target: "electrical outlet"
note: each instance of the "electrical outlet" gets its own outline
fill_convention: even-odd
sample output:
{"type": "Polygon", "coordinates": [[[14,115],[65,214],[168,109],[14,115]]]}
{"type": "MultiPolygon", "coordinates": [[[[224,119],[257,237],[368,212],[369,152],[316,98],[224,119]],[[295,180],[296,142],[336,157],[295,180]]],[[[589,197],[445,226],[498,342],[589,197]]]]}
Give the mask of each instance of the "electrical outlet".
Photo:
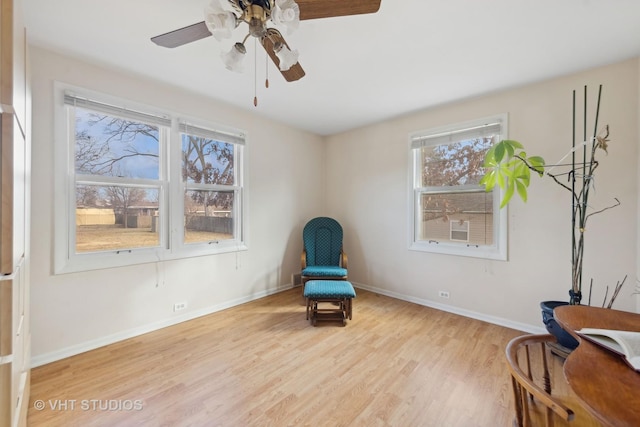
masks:
{"type": "Polygon", "coordinates": [[[447,299],[451,298],[450,297],[450,295],[448,291],[439,291],[439,297],[447,299]]]}
{"type": "Polygon", "coordinates": [[[183,310],[187,308],[187,303],[185,302],[181,302],[179,303],[175,303],[173,309],[174,312],[183,310]]]}

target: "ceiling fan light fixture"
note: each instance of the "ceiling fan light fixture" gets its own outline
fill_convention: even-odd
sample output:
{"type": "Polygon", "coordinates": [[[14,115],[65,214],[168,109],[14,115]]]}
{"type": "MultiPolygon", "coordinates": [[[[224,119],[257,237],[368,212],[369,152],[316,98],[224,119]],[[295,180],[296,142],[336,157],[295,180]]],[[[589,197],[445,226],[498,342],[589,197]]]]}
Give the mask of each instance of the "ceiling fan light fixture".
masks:
{"type": "Polygon", "coordinates": [[[244,68],[243,65],[243,60],[246,54],[246,50],[245,46],[241,43],[235,43],[229,52],[221,54],[222,61],[227,69],[232,71],[242,73],[244,68]]]}
{"type": "Polygon", "coordinates": [[[262,38],[266,33],[267,29],[266,25],[264,21],[256,18],[252,18],[248,23],[249,27],[249,34],[254,37],[258,38],[262,38]]]}
{"type": "Polygon", "coordinates": [[[212,0],[209,6],[205,10],[205,23],[208,29],[214,37],[219,41],[226,39],[231,38],[233,30],[237,27],[238,22],[235,14],[229,11],[224,10],[220,4],[219,0],[212,0]]]}
{"type": "Polygon", "coordinates": [[[289,82],[296,81],[304,77],[305,73],[298,61],[298,52],[290,50],[281,32],[270,24],[286,26],[289,34],[298,27],[300,19],[304,20],[375,13],[379,10],[381,0],[210,0],[210,6],[205,9],[205,20],[185,27],[152,37],[151,41],[160,47],[173,48],[214,35],[216,39],[231,37],[233,31],[243,22],[249,26],[248,34],[240,44],[235,44],[231,51],[220,55],[228,69],[238,71],[242,69],[242,58],[247,55],[244,46],[248,36],[255,36],[255,45],[259,41],[267,54],[267,61],[271,60],[278,68],[285,80],[289,82]],[[233,11],[224,10],[223,3],[233,11]],[[280,44],[277,54],[275,47],[280,44]]]}
{"type": "Polygon", "coordinates": [[[291,51],[287,46],[280,42],[277,42],[274,46],[274,51],[279,61],[279,67],[281,71],[286,71],[290,69],[294,65],[298,62],[299,54],[297,50],[291,51]]]}
{"type": "Polygon", "coordinates": [[[299,27],[300,17],[299,19],[300,12],[298,4],[293,0],[276,0],[274,8],[271,15],[272,21],[277,25],[286,26],[289,35],[299,27]]]}

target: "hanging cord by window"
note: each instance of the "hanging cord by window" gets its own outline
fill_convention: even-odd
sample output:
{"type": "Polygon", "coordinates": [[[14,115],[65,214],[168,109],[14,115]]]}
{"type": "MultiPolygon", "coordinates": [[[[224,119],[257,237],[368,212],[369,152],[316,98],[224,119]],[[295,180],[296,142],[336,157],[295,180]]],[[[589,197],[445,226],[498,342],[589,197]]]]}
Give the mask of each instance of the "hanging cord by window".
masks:
{"type": "Polygon", "coordinates": [[[157,260],[155,263],[156,277],[156,282],[155,287],[158,288],[161,284],[164,285],[165,283],[165,279],[164,260],[160,253],[159,254],[157,250],[155,253],[157,260]]]}

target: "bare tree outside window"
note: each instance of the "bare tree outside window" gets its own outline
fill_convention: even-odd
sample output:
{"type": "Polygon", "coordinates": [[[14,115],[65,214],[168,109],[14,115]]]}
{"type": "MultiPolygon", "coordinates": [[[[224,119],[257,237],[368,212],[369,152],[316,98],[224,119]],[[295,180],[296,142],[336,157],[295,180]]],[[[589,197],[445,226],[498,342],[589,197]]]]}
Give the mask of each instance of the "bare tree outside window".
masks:
{"type": "Polygon", "coordinates": [[[184,239],[185,243],[210,242],[216,242],[234,238],[234,202],[236,195],[235,187],[236,181],[234,163],[235,148],[233,144],[191,134],[185,133],[182,135],[183,179],[186,185],[185,194],[185,218],[184,239]]]}
{"type": "Polygon", "coordinates": [[[159,126],[124,119],[76,107],[75,156],[76,190],[76,253],[112,250],[126,250],[159,245],[158,214],[159,184],[149,184],[160,179],[159,155],[159,126]]]}

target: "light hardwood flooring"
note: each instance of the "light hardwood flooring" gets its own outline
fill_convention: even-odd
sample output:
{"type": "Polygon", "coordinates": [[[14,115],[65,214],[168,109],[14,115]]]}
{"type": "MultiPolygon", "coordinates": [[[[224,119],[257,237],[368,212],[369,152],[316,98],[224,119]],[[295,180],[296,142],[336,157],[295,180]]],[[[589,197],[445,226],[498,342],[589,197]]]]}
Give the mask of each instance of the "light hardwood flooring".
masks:
{"type": "MultiPolygon", "coordinates": [[[[28,422],[30,426],[400,426],[511,427],[514,415],[510,379],[505,363],[504,349],[508,341],[522,332],[459,316],[357,289],[353,318],[345,327],[329,323],[312,327],[305,318],[305,307],[299,287],[262,299],[104,347],[33,369],[28,422]]],[[[554,379],[562,381],[560,358],[553,358],[554,379]]]]}

